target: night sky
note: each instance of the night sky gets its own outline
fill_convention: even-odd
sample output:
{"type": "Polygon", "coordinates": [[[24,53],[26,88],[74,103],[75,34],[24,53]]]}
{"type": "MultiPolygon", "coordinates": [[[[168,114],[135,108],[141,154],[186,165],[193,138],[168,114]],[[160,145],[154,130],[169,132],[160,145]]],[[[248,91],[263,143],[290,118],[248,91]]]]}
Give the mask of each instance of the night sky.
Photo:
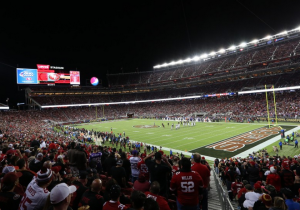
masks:
{"type": "Polygon", "coordinates": [[[97,4],[74,4],[73,2],[68,5],[58,4],[41,5],[29,4],[6,6],[0,6],[0,68],[1,78],[0,103],[5,103],[6,98],[10,98],[10,103],[24,102],[24,91],[17,91],[16,78],[16,67],[23,68],[36,68],[36,64],[49,64],[57,66],[64,66],[66,70],[79,70],[81,74],[81,84],[85,85],[86,80],[93,76],[103,80],[103,85],[107,85],[105,73],[113,73],[143,71],[150,71],[154,65],[195,56],[239,44],[244,41],[248,42],[253,40],[295,28],[300,26],[300,0],[288,1],[243,0],[203,1],[176,0],[168,1],[161,0],[159,1],[101,1],[97,4]]]}

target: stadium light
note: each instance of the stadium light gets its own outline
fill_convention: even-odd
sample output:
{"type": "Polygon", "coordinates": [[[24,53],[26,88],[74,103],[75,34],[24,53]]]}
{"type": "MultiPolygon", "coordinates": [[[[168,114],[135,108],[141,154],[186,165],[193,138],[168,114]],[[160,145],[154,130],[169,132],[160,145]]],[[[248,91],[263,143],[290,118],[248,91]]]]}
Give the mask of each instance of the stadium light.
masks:
{"type": "Polygon", "coordinates": [[[229,50],[235,50],[236,48],[234,45],[230,47],[229,50]]]}
{"type": "MultiPolygon", "coordinates": [[[[271,35],[269,35],[259,40],[255,39],[253,41],[246,43],[245,42],[241,43],[238,47],[243,48],[247,46],[249,44],[255,44],[259,42],[260,41],[273,39],[272,38],[275,36],[284,36],[288,34],[299,33],[300,31],[300,26],[298,27],[288,31],[284,31],[280,33],[273,36],[271,35]]],[[[189,58],[182,61],[183,63],[187,62],[196,61],[200,60],[202,58],[206,58],[209,56],[214,56],[216,53],[213,52],[209,53],[211,54],[206,54],[206,56],[194,56],[193,58],[189,58]]],[[[154,69],[166,67],[171,65],[180,64],[182,63],[178,61],[174,63],[173,63],[174,61],[170,63],[160,64],[162,65],[157,65],[153,67],[154,69]]],[[[220,54],[224,53],[229,50],[235,50],[237,46],[232,46],[227,49],[220,49],[217,53],[219,53],[220,54]]],[[[279,37],[275,37],[277,38],[279,37]]],[[[218,56],[220,56],[219,54],[218,56]]]]}
{"type": "Polygon", "coordinates": [[[256,40],[255,38],[254,40],[249,43],[254,43],[254,44],[258,42],[257,38],[256,40]]]}
{"type": "Polygon", "coordinates": [[[184,61],[180,60],[176,62],[179,64],[182,64],[183,62],[184,61]]]}
{"type": "Polygon", "coordinates": [[[202,54],[200,57],[201,59],[206,58],[209,56],[206,54],[202,54]]]}
{"type": "Polygon", "coordinates": [[[7,106],[3,107],[0,107],[0,110],[9,110],[9,107],[7,106]]]}
{"type": "Polygon", "coordinates": [[[201,58],[198,56],[194,56],[193,59],[193,61],[197,61],[201,58]]]}
{"type": "Polygon", "coordinates": [[[276,35],[285,35],[289,33],[286,31],[284,31],[278,34],[276,35]]]}
{"type": "Polygon", "coordinates": [[[243,47],[247,46],[247,43],[243,42],[239,45],[239,47],[243,47]]]}
{"type": "Polygon", "coordinates": [[[219,53],[225,53],[225,49],[221,49],[220,48],[219,53]]]}
{"type": "Polygon", "coordinates": [[[193,60],[190,58],[188,58],[183,61],[185,62],[191,62],[193,60]]]}

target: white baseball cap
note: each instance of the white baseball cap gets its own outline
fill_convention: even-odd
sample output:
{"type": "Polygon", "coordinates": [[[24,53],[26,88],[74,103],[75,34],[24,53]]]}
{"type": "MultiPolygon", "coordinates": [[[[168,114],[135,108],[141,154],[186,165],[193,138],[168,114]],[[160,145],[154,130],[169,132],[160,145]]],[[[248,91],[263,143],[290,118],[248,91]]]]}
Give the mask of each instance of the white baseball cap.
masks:
{"type": "Polygon", "coordinates": [[[15,171],[15,167],[13,166],[7,166],[3,168],[2,173],[7,174],[5,173],[14,172],[15,171]]]}
{"type": "Polygon", "coordinates": [[[57,185],[51,190],[50,197],[51,204],[55,204],[59,203],[69,196],[69,194],[74,193],[77,189],[74,185],[68,186],[67,184],[63,183],[57,185]]]}

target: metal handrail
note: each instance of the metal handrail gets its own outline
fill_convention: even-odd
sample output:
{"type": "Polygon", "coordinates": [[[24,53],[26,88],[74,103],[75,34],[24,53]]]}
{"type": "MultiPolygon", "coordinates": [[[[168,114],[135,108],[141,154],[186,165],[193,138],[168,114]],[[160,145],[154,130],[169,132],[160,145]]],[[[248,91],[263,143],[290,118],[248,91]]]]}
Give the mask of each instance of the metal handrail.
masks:
{"type": "Polygon", "coordinates": [[[214,175],[214,176],[217,189],[217,193],[218,192],[221,204],[223,210],[235,210],[230,201],[228,196],[228,192],[224,190],[224,187],[223,189],[222,184],[216,173],[214,169],[212,170],[214,175]]]}

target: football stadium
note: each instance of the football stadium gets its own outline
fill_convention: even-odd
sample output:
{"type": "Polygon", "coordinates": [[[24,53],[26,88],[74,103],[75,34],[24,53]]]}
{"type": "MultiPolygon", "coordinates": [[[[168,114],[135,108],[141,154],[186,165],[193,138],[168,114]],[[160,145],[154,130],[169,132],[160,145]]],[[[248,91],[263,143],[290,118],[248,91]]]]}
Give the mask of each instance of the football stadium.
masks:
{"type": "Polygon", "coordinates": [[[140,71],[107,73],[105,78],[95,77],[86,78],[84,71],[36,61],[40,64],[17,65],[15,69],[15,75],[18,90],[24,92],[24,102],[12,107],[9,97],[0,104],[0,175],[1,179],[0,210],[53,209],[72,209],[76,210],[95,209],[199,209],[204,210],[213,209],[293,209],[300,207],[300,152],[298,145],[300,134],[300,27],[292,29],[233,45],[228,43],[227,47],[195,55],[185,54],[186,58],[153,65],[151,69],[140,71]]]}

